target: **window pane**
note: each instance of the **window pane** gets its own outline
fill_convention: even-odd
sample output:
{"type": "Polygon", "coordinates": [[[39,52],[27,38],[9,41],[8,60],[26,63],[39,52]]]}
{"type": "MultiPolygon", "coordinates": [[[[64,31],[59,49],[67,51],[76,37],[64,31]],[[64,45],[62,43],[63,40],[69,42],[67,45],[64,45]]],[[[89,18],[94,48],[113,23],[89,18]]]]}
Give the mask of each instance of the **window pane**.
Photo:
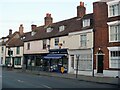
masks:
{"type": "Polygon", "coordinates": [[[111,8],[109,9],[110,13],[110,16],[117,16],[119,13],[119,4],[114,4],[116,5],[112,5],[108,8],[111,8]]]}
{"type": "Polygon", "coordinates": [[[21,65],[21,58],[19,57],[14,59],[14,64],[17,65],[21,65]]]}
{"type": "Polygon", "coordinates": [[[114,25],[110,26],[110,41],[116,41],[120,40],[119,37],[120,39],[120,28],[119,30],[120,25],[114,25]]]}
{"type": "Polygon", "coordinates": [[[90,19],[84,19],[83,22],[83,27],[90,26],[90,19]]]}
{"type": "Polygon", "coordinates": [[[16,54],[20,54],[20,47],[17,47],[16,54]]]}
{"type": "Polygon", "coordinates": [[[111,66],[110,68],[120,68],[120,51],[111,51],[111,59],[110,57],[111,64],[110,62],[111,66]]]}
{"type": "Polygon", "coordinates": [[[47,41],[48,40],[43,40],[43,49],[46,49],[47,41]]]}
{"type": "Polygon", "coordinates": [[[86,40],[87,41],[86,39],[86,35],[81,35],[81,47],[86,46],[86,42],[87,44],[86,40]]]}
{"type": "Polygon", "coordinates": [[[59,42],[59,38],[55,38],[55,46],[58,46],[59,42]]]}

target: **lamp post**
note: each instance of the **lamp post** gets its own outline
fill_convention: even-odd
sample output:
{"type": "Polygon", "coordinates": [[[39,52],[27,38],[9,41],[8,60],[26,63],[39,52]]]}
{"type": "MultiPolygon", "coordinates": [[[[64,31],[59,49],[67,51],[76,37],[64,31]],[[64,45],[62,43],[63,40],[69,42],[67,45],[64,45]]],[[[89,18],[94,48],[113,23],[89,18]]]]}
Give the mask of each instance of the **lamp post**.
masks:
{"type": "MultiPolygon", "coordinates": [[[[12,55],[13,55],[13,51],[11,50],[10,46],[8,50],[8,54],[10,58],[10,66],[12,61],[12,55]]],[[[11,66],[10,67],[11,67],[11,66]]]]}
{"type": "Polygon", "coordinates": [[[81,55],[76,55],[77,59],[76,68],[76,79],[78,75],[78,69],[79,57],[81,55]]]}

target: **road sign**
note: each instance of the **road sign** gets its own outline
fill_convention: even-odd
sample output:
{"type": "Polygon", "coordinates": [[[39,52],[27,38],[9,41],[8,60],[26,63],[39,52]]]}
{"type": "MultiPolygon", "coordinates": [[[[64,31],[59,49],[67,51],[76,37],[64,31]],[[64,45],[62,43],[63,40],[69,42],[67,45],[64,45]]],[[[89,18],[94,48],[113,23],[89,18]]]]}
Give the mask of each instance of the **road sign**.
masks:
{"type": "Polygon", "coordinates": [[[61,72],[64,73],[64,67],[61,67],[61,72]]]}

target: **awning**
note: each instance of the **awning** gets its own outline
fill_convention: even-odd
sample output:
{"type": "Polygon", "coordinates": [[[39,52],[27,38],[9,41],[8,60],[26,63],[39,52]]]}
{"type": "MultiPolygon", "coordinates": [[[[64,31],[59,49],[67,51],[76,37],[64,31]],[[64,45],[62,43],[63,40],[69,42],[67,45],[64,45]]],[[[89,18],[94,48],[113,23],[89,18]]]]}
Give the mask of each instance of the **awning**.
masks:
{"type": "Polygon", "coordinates": [[[63,54],[49,54],[43,58],[46,59],[59,59],[63,57],[64,56],[66,55],[63,54]]]}

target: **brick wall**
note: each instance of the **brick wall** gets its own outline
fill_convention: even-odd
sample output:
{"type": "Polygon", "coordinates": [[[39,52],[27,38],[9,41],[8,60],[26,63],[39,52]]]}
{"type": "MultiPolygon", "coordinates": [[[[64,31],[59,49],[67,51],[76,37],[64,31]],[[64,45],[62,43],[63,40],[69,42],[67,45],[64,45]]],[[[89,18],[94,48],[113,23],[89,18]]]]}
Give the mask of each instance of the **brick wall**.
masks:
{"type": "Polygon", "coordinates": [[[96,68],[96,55],[95,55],[98,51],[100,49],[102,50],[105,55],[104,54],[104,59],[103,63],[104,65],[104,69],[108,69],[109,65],[109,53],[107,48],[109,39],[108,38],[109,34],[108,36],[108,27],[107,23],[108,17],[108,12],[107,14],[108,10],[107,5],[105,2],[96,2],[94,3],[93,4],[93,10],[94,16],[93,14],[94,20],[94,68],[96,68]]]}

